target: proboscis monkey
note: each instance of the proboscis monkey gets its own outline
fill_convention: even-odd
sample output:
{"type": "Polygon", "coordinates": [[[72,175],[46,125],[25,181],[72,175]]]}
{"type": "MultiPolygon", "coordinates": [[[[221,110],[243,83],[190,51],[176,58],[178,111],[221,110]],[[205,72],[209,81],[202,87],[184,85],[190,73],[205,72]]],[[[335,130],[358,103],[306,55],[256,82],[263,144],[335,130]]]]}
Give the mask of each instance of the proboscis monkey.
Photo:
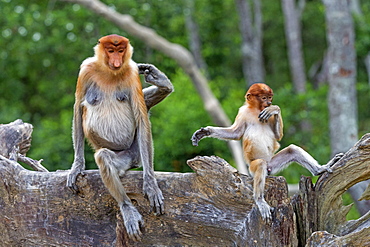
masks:
{"type": "Polygon", "coordinates": [[[314,158],[301,148],[295,145],[290,145],[276,154],[275,153],[280,147],[279,142],[283,136],[283,123],[279,106],[272,105],[273,95],[272,89],[264,83],[255,83],[250,87],[245,96],[245,104],[240,108],[232,127],[213,127],[209,126],[198,130],[193,134],[192,139],[193,145],[197,146],[199,141],[203,138],[210,137],[226,140],[243,140],[243,149],[246,162],[249,166],[249,170],[254,179],[254,199],[264,220],[271,221],[271,208],[264,199],[265,177],[270,174],[275,174],[283,169],[293,162],[297,162],[308,170],[314,175],[318,175],[326,171],[331,172],[330,168],[343,154],[338,154],[324,166],[320,166],[314,158]]]}
{"type": "Polygon", "coordinates": [[[109,35],[99,39],[98,44],[94,47],[95,55],[82,62],[78,78],[75,96],[73,127],[73,139],[75,154],[75,158],[67,179],[67,185],[73,192],[78,192],[76,181],[78,175],[82,173],[85,168],[84,149],[84,137],[88,140],[95,152],[94,158],[99,168],[102,180],[110,193],[118,203],[128,235],[132,240],[140,240],[142,235],[140,228],[143,224],[143,219],[126,194],[119,177],[129,169],[143,165],[143,192],[148,198],[151,206],[157,214],[164,214],[164,199],[156,181],[153,166],[153,155],[151,127],[148,115],[148,110],[161,101],[173,91],[173,86],[166,76],[151,64],[137,64],[131,59],[133,50],[127,38],[117,35],[109,35]],[[153,85],[147,88],[142,89],[139,73],[144,75],[146,82],[153,85]]]}

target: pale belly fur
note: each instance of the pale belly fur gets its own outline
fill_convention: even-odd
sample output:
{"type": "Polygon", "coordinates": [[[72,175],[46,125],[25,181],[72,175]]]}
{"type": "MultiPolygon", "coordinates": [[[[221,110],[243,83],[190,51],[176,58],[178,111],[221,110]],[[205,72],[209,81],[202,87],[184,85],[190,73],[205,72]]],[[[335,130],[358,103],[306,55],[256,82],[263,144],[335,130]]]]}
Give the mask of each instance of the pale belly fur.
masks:
{"type": "Polygon", "coordinates": [[[94,106],[89,104],[86,101],[82,103],[86,109],[85,114],[85,119],[83,127],[85,135],[91,140],[93,145],[98,148],[106,148],[114,150],[124,150],[129,149],[135,137],[136,124],[133,112],[128,101],[122,102],[117,101],[113,96],[111,99],[106,99],[94,106]]]}
{"type": "Polygon", "coordinates": [[[271,159],[275,152],[279,148],[279,144],[276,140],[273,132],[270,127],[266,124],[257,124],[252,124],[248,126],[245,132],[243,139],[249,139],[248,145],[243,148],[253,155],[252,160],[257,159],[263,159],[267,161],[271,159]]]}

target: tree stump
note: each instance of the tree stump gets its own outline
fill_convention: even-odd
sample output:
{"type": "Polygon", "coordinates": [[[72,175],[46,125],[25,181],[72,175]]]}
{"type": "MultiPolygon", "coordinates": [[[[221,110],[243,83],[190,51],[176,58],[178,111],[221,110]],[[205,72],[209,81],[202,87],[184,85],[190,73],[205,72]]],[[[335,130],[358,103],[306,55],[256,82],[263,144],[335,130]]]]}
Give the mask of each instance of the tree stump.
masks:
{"type": "MultiPolygon", "coordinates": [[[[129,196],[144,218],[145,226],[141,243],[128,240],[117,204],[104,186],[97,170],[86,171],[77,181],[81,194],[75,195],[66,187],[67,171],[43,172],[28,170],[2,154],[0,158],[0,207],[2,212],[0,216],[1,246],[304,246],[333,246],[339,243],[361,243],[361,247],[370,244],[370,232],[369,213],[359,220],[346,222],[343,218],[348,209],[340,207],[340,196],[349,185],[370,178],[369,162],[370,158],[370,134],[363,137],[334,167],[332,174],[324,174],[314,186],[308,178],[302,176],[300,193],[289,199],[285,178],[281,177],[268,177],[266,181],[265,194],[266,201],[274,207],[272,223],[265,223],[262,219],[253,199],[253,179],[240,173],[220,157],[197,157],[187,162],[195,173],[183,173],[155,172],[157,180],[165,198],[165,215],[155,216],[142,192],[143,181],[141,171],[129,171],[121,180],[129,196]]],[[[0,140],[4,142],[2,126],[0,125],[0,140]]],[[[369,195],[365,192],[363,198],[368,199],[369,195]]],[[[4,147],[7,143],[0,143],[4,147]]]]}
{"type": "Polygon", "coordinates": [[[31,135],[34,127],[30,124],[26,123],[19,119],[11,123],[0,125],[0,155],[15,161],[20,161],[30,166],[36,171],[47,172],[47,169],[41,165],[42,160],[36,161],[32,159],[25,156],[31,145],[31,135]]]}
{"type": "MultiPolygon", "coordinates": [[[[293,203],[297,217],[300,244],[304,245],[308,239],[307,246],[370,246],[370,210],[358,220],[346,221],[346,216],[352,205],[347,206],[343,206],[342,199],[342,195],[352,186],[359,182],[366,180],[370,178],[370,133],[365,135],[332,167],[333,173],[326,173],[322,175],[314,186],[310,177],[301,177],[300,186],[300,193],[294,196],[293,203]]],[[[369,200],[369,187],[360,199],[364,199],[369,200]]]]}

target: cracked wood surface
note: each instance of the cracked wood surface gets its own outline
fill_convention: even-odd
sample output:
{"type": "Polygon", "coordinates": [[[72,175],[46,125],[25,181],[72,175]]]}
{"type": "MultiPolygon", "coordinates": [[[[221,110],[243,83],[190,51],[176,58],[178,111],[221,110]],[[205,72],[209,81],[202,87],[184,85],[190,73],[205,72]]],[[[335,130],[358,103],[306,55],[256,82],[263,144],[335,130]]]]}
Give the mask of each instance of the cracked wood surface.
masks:
{"type": "MultiPolygon", "coordinates": [[[[268,177],[266,181],[265,194],[266,201],[274,207],[272,223],[264,223],[253,201],[253,179],[240,173],[220,157],[196,157],[187,162],[195,173],[183,173],[155,172],[157,180],[165,198],[166,214],[159,216],[154,215],[142,193],[142,171],[129,171],[121,180],[129,196],[144,218],[145,227],[142,241],[134,243],[127,238],[120,213],[116,203],[104,186],[97,170],[89,170],[78,178],[78,185],[81,189],[81,194],[75,195],[65,187],[68,171],[45,172],[31,171],[24,168],[4,152],[4,147],[11,148],[25,142],[25,148],[19,148],[17,152],[25,155],[29,147],[33,127],[16,120],[12,127],[18,129],[13,139],[5,138],[10,133],[2,129],[10,125],[0,125],[0,145],[3,151],[0,156],[0,230],[2,234],[0,246],[304,246],[332,246],[349,244],[353,246],[370,246],[370,211],[358,220],[348,221],[344,220],[349,207],[342,206],[341,195],[353,184],[370,178],[370,133],[366,135],[334,165],[332,174],[324,173],[314,186],[310,177],[301,177],[300,192],[291,199],[288,195],[286,180],[282,177],[268,177]]],[[[368,199],[368,188],[362,196],[363,201],[368,199]]]]}

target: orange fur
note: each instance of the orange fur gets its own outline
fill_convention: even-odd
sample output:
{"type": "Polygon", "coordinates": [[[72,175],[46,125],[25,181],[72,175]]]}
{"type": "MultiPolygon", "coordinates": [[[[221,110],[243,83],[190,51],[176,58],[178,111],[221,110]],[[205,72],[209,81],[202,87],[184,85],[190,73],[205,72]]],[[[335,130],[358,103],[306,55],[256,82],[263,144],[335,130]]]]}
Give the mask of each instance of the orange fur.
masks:
{"type": "MultiPolygon", "coordinates": [[[[81,102],[86,93],[86,89],[89,83],[94,82],[98,85],[100,89],[106,93],[112,93],[118,89],[121,90],[127,89],[131,92],[133,97],[132,101],[134,102],[132,106],[135,117],[137,123],[142,123],[145,130],[150,132],[150,124],[146,107],[140,79],[137,66],[131,59],[133,49],[127,38],[116,35],[109,35],[100,39],[98,44],[94,48],[95,56],[87,59],[82,63],[76,89],[76,102],[82,103],[81,102]],[[120,65],[119,68],[112,69],[112,64],[120,65]],[[109,54],[108,50],[113,50],[113,52],[109,54]]],[[[84,121],[86,118],[86,113],[84,115],[84,121]]],[[[84,114],[86,110],[84,109],[84,114]]]]}
{"type": "Polygon", "coordinates": [[[261,83],[256,83],[251,86],[245,95],[246,101],[236,118],[236,122],[241,120],[247,127],[243,137],[243,144],[244,156],[248,164],[257,159],[262,159],[266,161],[269,161],[280,146],[276,137],[278,135],[280,140],[282,136],[282,119],[275,115],[271,116],[266,123],[260,122],[259,115],[263,109],[271,105],[273,93],[272,89],[265,84],[261,83]],[[280,126],[277,134],[273,129],[276,120],[279,121],[280,126]]]}
{"type": "Polygon", "coordinates": [[[280,109],[277,105],[272,105],[273,96],[273,92],[271,88],[265,84],[261,83],[256,83],[250,87],[245,96],[245,104],[240,108],[232,127],[215,127],[209,126],[200,129],[195,132],[192,137],[193,145],[197,145],[200,140],[205,137],[212,137],[227,140],[243,140],[243,146],[244,158],[249,166],[249,170],[254,179],[254,196],[256,203],[264,218],[270,218],[271,214],[269,205],[264,201],[263,195],[266,175],[267,177],[269,163],[280,146],[278,142],[283,137],[283,124],[281,116],[280,109]]]}
{"type": "Polygon", "coordinates": [[[143,192],[147,197],[151,206],[159,214],[164,214],[164,199],[155,177],[153,167],[153,152],[151,128],[147,111],[166,97],[173,89],[172,85],[165,75],[152,65],[148,64],[137,65],[132,59],[133,49],[127,38],[116,35],[109,35],[101,38],[94,48],[95,53],[93,57],[87,58],[81,65],[76,88],[73,122],[73,142],[75,154],[71,170],[67,178],[67,185],[73,192],[78,192],[77,177],[85,169],[84,144],[85,137],[95,151],[94,159],[99,167],[102,180],[111,194],[116,200],[120,209],[128,235],[132,240],[139,240],[142,234],[140,228],[143,224],[142,216],[132,204],[123,187],[119,176],[125,174],[126,170],[143,166],[143,192]],[[144,78],[151,86],[143,92],[139,72],[144,74],[144,78]]]}
{"type": "MultiPolygon", "coordinates": [[[[94,48],[95,53],[94,57],[88,58],[82,63],[77,83],[76,90],[75,116],[82,115],[82,130],[86,138],[97,153],[106,153],[101,150],[108,149],[118,151],[129,149],[137,136],[140,136],[139,141],[139,148],[142,155],[141,160],[144,170],[152,167],[152,157],[151,131],[147,108],[145,102],[137,64],[131,59],[133,49],[127,38],[116,35],[111,35],[100,38],[98,43],[94,48]],[[125,99],[121,102],[117,100],[117,93],[121,93],[125,99]],[[92,99],[88,99],[88,90],[93,93],[92,99]],[[100,97],[94,106],[94,97],[100,97]]],[[[125,196],[121,191],[124,190],[119,185],[118,177],[111,176],[108,172],[112,167],[107,168],[103,166],[103,159],[96,155],[98,165],[99,165],[103,180],[105,184],[115,198],[120,204],[125,196]]]]}
{"type": "Polygon", "coordinates": [[[218,127],[208,126],[200,129],[195,132],[192,137],[193,145],[197,145],[200,140],[206,137],[211,137],[226,140],[238,140],[242,138],[244,155],[246,161],[249,166],[249,170],[254,179],[254,198],[257,206],[262,216],[266,220],[271,220],[271,208],[264,199],[263,192],[264,194],[265,179],[268,174],[275,174],[285,168],[292,162],[297,162],[310,171],[314,176],[326,171],[331,172],[330,166],[336,162],[342,155],[337,155],[326,166],[320,166],[317,161],[300,147],[292,145],[275,154],[280,147],[279,142],[283,136],[283,122],[279,106],[275,105],[271,105],[273,98],[273,92],[271,88],[265,84],[261,83],[257,83],[252,85],[245,95],[245,104],[240,108],[237,116],[231,127],[218,127]]]}

